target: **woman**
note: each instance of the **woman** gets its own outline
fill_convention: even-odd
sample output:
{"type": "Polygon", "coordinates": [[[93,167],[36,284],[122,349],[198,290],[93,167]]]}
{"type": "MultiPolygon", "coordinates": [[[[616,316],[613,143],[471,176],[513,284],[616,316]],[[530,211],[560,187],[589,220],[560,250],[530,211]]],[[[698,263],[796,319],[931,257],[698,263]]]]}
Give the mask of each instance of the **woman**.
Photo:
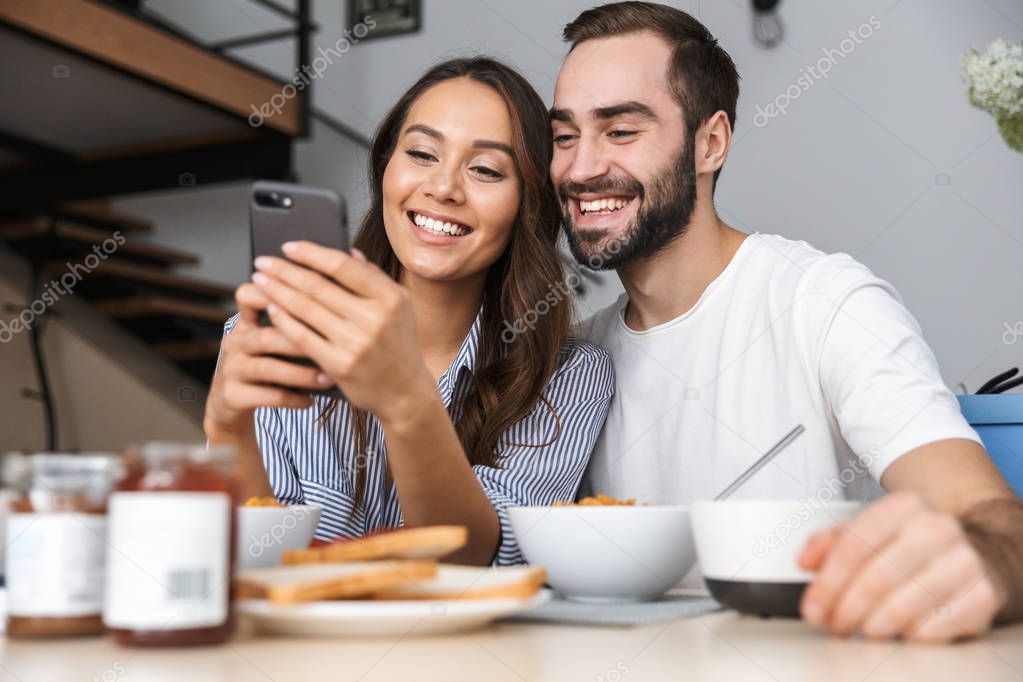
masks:
{"type": "Polygon", "coordinates": [[[302,241],[286,245],[285,258],[258,258],[253,280],[237,290],[238,316],[229,320],[203,423],[210,442],[236,445],[245,494],[274,494],[281,502],[323,505],[318,538],[353,537],[386,527],[456,524],[468,527],[468,544],[450,560],[477,565],[517,563],[523,561],[505,512],[509,505],[543,505],[573,499],[613,393],[613,369],[604,350],[568,339],[571,311],[553,294],[564,278],[556,248],[559,210],[547,176],[552,144],[547,111],[537,94],[518,73],[488,58],[450,60],[431,69],[399,100],[378,131],[370,153],[372,203],[350,254],[302,241]],[[335,401],[283,388],[321,388],[337,384],[347,400],[335,401]],[[312,358],[319,371],[272,358],[269,354],[312,358]],[[258,328],[259,311],[266,310],[274,325],[258,328]]]}

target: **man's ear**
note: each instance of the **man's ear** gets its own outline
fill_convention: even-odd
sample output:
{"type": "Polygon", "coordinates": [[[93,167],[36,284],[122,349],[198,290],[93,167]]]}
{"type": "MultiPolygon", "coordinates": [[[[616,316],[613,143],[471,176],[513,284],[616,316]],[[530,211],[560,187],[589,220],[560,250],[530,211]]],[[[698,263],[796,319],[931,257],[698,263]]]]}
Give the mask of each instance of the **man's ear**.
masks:
{"type": "Polygon", "coordinates": [[[731,124],[726,113],[719,110],[705,121],[696,134],[696,174],[711,174],[717,171],[725,162],[730,146],[732,134],[731,124]]]}

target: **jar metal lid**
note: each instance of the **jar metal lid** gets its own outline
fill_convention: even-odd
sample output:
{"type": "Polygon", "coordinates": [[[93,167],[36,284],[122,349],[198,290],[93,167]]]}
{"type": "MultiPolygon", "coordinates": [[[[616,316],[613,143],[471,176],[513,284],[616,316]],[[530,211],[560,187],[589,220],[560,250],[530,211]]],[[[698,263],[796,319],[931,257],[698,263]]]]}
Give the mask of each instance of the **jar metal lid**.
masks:
{"type": "Polygon", "coordinates": [[[3,463],[2,478],[4,485],[20,491],[42,488],[58,493],[110,490],[123,475],[124,471],[118,455],[112,453],[92,452],[79,453],[57,452],[12,452],[6,454],[3,463]]]}
{"type": "Polygon", "coordinates": [[[159,466],[170,461],[183,460],[204,464],[228,464],[233,462],[235,458],[235,450],[232,446],[222,445],[208,447],[204,445],[157,441],[140,446],[139,451],[142,459],[147,466],[159,466]]]}

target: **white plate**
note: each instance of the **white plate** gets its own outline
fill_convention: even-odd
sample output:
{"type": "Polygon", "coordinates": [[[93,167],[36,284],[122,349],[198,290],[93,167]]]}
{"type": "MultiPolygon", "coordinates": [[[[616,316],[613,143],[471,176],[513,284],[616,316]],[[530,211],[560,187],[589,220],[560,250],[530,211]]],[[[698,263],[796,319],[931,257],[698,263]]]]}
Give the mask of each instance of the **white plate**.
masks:
{"type": "Polygon", "coordinates": [[[478,628],[498,618],[539,606],[551,600],[550,590],[542,590],[529,599],[490,599],[439,601],[419,600],[397,601],[362,601],[350,600],[320,601],[285,605],[273,604],[266,600],[242,600],[237,603],[237,610],[263,632],[280,635],[308,637],[348,636],[429,635],[478,628]]]}

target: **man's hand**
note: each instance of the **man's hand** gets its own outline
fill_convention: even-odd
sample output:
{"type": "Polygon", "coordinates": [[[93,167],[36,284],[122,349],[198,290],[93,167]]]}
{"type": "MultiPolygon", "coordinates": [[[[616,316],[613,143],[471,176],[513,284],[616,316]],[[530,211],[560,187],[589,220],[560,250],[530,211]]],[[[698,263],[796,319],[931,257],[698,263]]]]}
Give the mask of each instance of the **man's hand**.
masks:
{"type": "Polygon", "coordinates": [[[800,567],[818,573],[802,597],[801,613],[808,622],[825,626],[837,635],[859,632],[872,639],[899,637],[915,641],[945,642],[985,632],[1006,600],[1006,592],[969,540],[960,522],[951,514],[933,509],[915,492],[902,491],[888,495],[865,509],[863,513],[851,522],[813,536],[801,554],[800,567]]]}

